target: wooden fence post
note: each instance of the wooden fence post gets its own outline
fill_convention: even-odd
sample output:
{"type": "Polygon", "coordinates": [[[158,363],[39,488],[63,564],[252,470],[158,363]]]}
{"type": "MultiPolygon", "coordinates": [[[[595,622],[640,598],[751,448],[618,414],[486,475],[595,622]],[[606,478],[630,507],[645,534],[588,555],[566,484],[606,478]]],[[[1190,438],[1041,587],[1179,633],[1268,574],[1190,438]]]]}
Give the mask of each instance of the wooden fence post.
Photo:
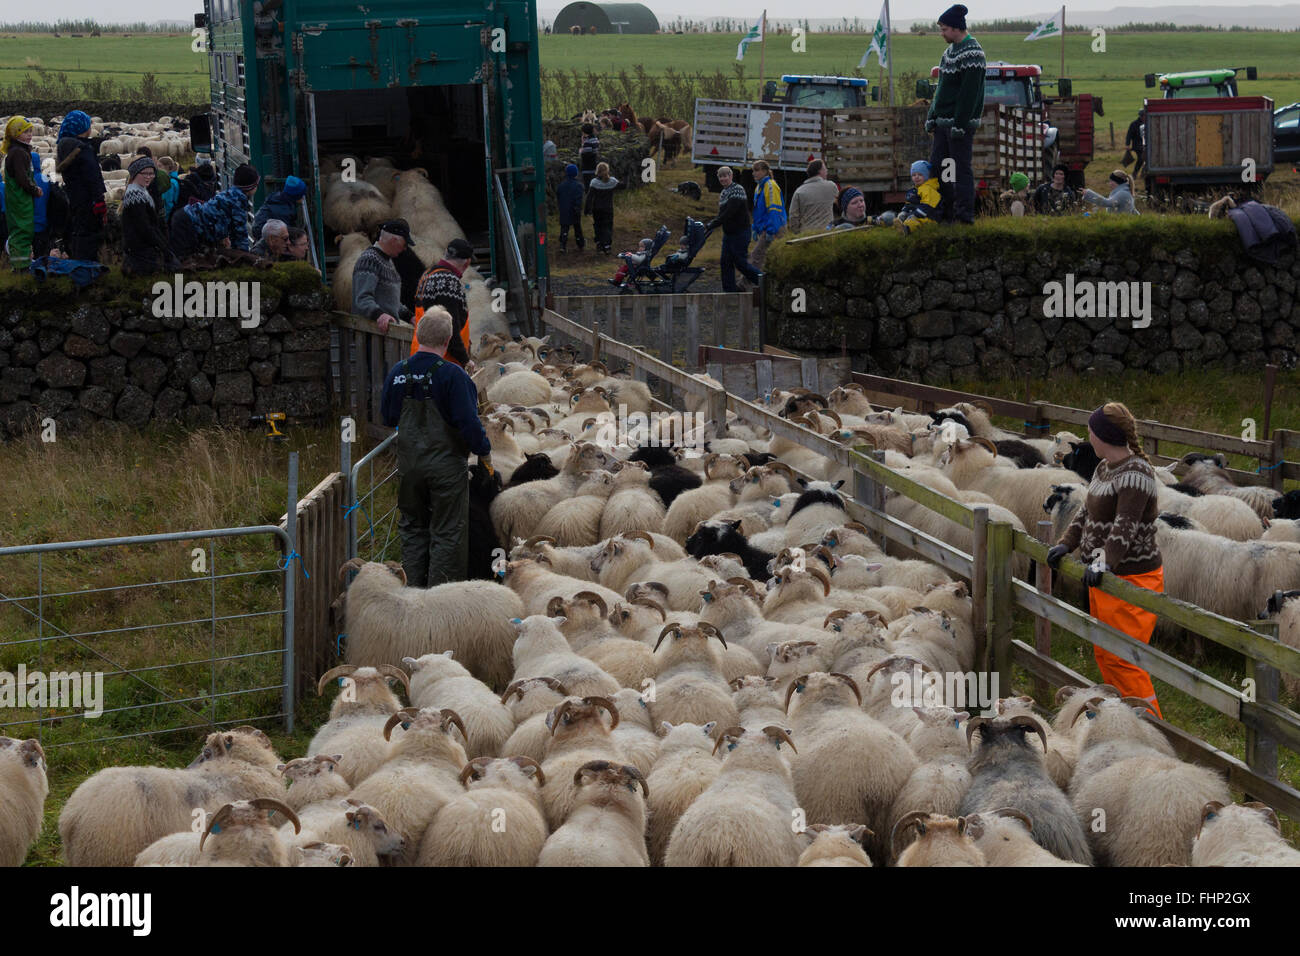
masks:
{"type": "Polygon", "coordinates": [[[1269,474],[1271,487],[1280,493],[1284,492],[1284,471],[1286,430],[1278,429],[1272,432],[1272,448],[1269,474]]]}
{"type": "Polygon", "coordinates": [[[725,389],[721,387],[713,387],[709,389],[707,401],[708,414],[713,427],[713,434],[715,438],[723,438],[727,433],[727,421],[726,417],[727,405],[727,394],[725,389]]]}
{"type": "Polygon", "coordinates": [[[997,672],[1002,686],[1012,687],[1011,676],[1010,646],[1014,631],[1013,624],[1012,566],[1014,538],[1012,525],[1004,522],[992,522],[988,528],[988,578],[989,582],[988,633],[991,649],[991,669],[997,672]]]}
{"type": "MultiPolygon", "coordinates": [[[[1051,640],[1052,626],[1049,619],[1042,617],[1035,617],[1035,649],[1041,654],[1051,657],[1051,640]]],[[[1044,562],[1036,562],[1036,588],[1050,594],[1052,589],[1051,571],[1044,562]]],[[[1050,548],[1052,523],[1048,520],[1039,520],[1036,525],[1037,539],[1050,548]]],[[[1034,681],[1034,696],[1040,700],[1047,700],[1050,688],[1045,679],[1035,676],[1034,681]]]]}
{"type": "MultiPolygon", "coordinates": [[[[884,486],[872,476],[868,490],[869,494],[867,502],[872,509],[881,514],[885,512],[884,486]]],[[[874,461],[883,465],[885,460],[885,454],[883,450],[873,450],[867,454],[874,461]]],[[[883,530],[876,533],[875,538],[877,544],[883,552],[888,542],[883,530]]]]}
{"type": "MultiPolygon", "coordinates": [[[[1278,767],[1278,741],[1270,735],[1246,726],[1245,759],[1252,771],[1268,779],[1276,779],[1278,767]]],[[[1254,681],[1254,700],[1260,704],[1278,704],[1279,670],[1252,658],[1247,661],[1249,675],[1254,681]]],[[[1256,622],[1255,629],[1276,641],[1278,637],[1278,621],[1274,620],[1256,622]]],[[[1283,603],[1279,592],[1275,592],[1279,606],[1283,603]]],[[[1247,799],[1259,799],[1259,796],[1247,795],[1247,799]]]]}
{"type": "Polygon", "coordinates": [[[988,542],[989,510],[985,504],[973,507],[972,550],[972,576],[971,585],[973,634],[975,642],[977,669],[988,670],[988,542]]]}

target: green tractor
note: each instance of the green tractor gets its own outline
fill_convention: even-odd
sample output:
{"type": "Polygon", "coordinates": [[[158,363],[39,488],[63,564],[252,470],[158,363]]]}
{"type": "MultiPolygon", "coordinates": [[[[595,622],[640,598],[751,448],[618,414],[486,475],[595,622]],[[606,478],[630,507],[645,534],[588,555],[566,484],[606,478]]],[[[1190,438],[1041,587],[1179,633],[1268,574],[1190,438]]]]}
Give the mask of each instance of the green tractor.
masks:
{"type": "Polygon", "coordinates": [[[1213,69],[1163,74],[1148,73],[1144,76],[1146,88],[1160,87],[1164,99],[1200,97],[1234,97],[1239,95],[1237,85],[1240,73],[1244,70],[1246,79],[1252,81],[1257,79],[1257,67],[1244,67],[1213,69]]]}

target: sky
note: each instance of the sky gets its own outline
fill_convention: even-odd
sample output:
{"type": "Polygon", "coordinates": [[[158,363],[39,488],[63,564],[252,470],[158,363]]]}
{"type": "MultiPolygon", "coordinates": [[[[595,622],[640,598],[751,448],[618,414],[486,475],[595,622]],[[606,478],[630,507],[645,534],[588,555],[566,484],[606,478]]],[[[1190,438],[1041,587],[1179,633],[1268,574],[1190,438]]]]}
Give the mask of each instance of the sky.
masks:
{"type": "MultiPolygon", "coordinates": [[[[117,4],[106,10],[102,0],[58,0],[49,7],[27,8],[21,11],[22,18],[93,18],[106,22],[192,19],[192,12],[202,11],[202,4],[187,0],[139,0],[127,5],[117,4]]],[[[767,9],[770,18],[803,18],[813,12],[806,0],[716,0],[707,6],[709,16],[749,16],[767,9]]],[[[972,18],[988,19],[1005,18],[1030,19],[1047,16],[1059,7],[1047,0],[968,0],[972,18]]],[[[823,0],[814,7],[816,18],[857,17],[874,20],[879,10],[874,0],[823,0]]],[[[928,9],[932,6],[934,17],[948,5],[948,0],[932,0],[928,5],[910,0],[896,0],[890,5],[894,20],[909,20],[918,16],[930,16],[928,9]]],[[[1087,11],[1107,10],[1117,6],[1158,8],[1169,4],[1144,3],[1139,0],[1082,0],[1067,4],[1067,20],[1070,10],[1087,11]]],[[[701,7],[679,0],[665,0],[661,3],[652,1],[646,4],[662,19],[672,19],[676,16],[700,16],[701,7]]],[[[1216,0],[1211,6],[1218,8],[1259,6],[1257,0],[1216,0]]],[[[539,5],[542,16],[553,16],[565,3],[546,0],[539,5]]],[[[0,19],[14,18],[16,11],[7,11],[0,19]]],[[[411,5],[414,11],[420,6],[417,0],[411,5]]]]}

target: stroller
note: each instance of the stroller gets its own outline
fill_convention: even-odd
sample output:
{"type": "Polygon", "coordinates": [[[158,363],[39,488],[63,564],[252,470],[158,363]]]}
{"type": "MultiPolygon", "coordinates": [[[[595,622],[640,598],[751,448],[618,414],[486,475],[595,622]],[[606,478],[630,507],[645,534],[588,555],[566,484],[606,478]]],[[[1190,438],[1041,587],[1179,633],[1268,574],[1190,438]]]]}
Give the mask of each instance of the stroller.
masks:
{"type": "Polygon", "coordinates": [[[672,253],[660,266],[651,266],[652,260],[667,240],[671,232],[662,224],[655,234],[649,254],[640,266],[633,267],[619,287],[621,292],[639,294],[684,292],[704,271],[702,267],[695,267],[691,265],[711,233],[701,221],[688,217],[685,222],[683,237],[687,244],[685,252],[672,253]]]}
{"type": "Polygon", "coordinates": [[[650,247],[645,254],[642,263],[634,264],[627,253],[618,253],[618,258],[629,264],[627,272],[621,281],[614,279],[607,280],[622,293],[638,293],[650,291],[649,287],[654,284],[656,273],[650,264],[669,238],[670,232],[666,226],[661,225],[652,238],[650,247]]]}

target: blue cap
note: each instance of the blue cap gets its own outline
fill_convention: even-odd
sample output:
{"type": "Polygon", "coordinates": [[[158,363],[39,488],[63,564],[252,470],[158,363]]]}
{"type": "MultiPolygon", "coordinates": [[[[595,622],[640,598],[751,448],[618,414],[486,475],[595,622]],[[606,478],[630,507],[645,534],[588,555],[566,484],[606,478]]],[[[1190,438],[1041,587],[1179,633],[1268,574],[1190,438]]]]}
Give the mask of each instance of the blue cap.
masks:
{"type": "Polygon", "coordinates": [[[918,160],[911,165],[910,170],[911,174],[921,173],[925,178],[930,178],[932,169],[930,163],[925,160],[918,160]]]}
{"type": "Polygon", "coordinates": [[[304,181],[296,176],[290,174],[285,181],[283,191],[285,195],[291,198],[297,198],[305,195],[306,191],[306,185],[304,181]]]}
{"type": "Polygon", "coordinates": [[[577,178],[579,171],[577,164],[570,163],[566,165],[565,170],[566,177],[571,178],[577,178]]]}

